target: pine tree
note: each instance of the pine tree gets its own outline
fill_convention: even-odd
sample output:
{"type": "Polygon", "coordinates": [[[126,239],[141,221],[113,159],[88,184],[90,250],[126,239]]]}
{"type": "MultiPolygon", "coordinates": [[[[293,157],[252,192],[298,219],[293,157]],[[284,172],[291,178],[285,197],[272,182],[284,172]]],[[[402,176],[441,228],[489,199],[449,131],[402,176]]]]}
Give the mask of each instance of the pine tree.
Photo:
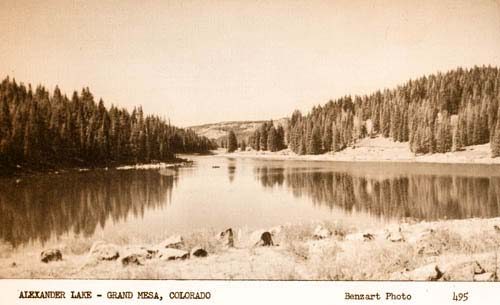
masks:
{"type": "MultiPolygon", "coordinates": [[[[497,119],[497,120],[494,132],[492,133],[494,134],[491,142],[491,151],[492,157],[496,157],[500,156],[500,119],[497,119]]],[[[497,113],[497,118],[500,118],[500,108],[499,106],[497,113]]]]}
{"type": "Polygon", "coordinates": [[[276,130],[274,126],[273,126],[269,129],[268,134],[267,143],[267,147],[269,151],[274,152],[278,150],[277,138],[278,138],[276,130]]]}
{"type": "Polygon", "coordinates": [[[283,127],[280,123],[276,129],[276,144],[277,150],[282,150],[286,148],[285,141],[285,132],[283,127]]]}
{"type": "Polygon", "coordinates": [[[254,138],[255,142],[253,148],[258,151],[261,150],[261,145],[260,147],[261,140],[260,131],[258,130],[256,130],[254,138]]]}
{"type": "Polygon", "coordinates": [[[267,123],[263,123],[260,128],[260,150],[266,151],[267,150],[268,150],[267,144],[268,132],[268,127],[267,123]]]}
{"type": "Polygon", "coordinates": [[[9,108],[6,98],[1,98],[0,101],[0,163],[2,163],[2,159],[5,163],[7,160],[9,147],[9,143],[12,126],[9,108]]]}
{"type": "Polygon", "coordinates": [[[227,152],[231,153],[232,152],[236,151],[236,150],[238,147],[237,139],[235,134],[233,130],[231,130],[230,132],[229,130],[228,137],[227,152]]]}
{"type": "Polygon", "coordinates": [[[316,125],[312,130],[311,138],[309,146],[308,153],[313,154],[320,154],[322,151],[322,147],[320,130],[316,125]]]}

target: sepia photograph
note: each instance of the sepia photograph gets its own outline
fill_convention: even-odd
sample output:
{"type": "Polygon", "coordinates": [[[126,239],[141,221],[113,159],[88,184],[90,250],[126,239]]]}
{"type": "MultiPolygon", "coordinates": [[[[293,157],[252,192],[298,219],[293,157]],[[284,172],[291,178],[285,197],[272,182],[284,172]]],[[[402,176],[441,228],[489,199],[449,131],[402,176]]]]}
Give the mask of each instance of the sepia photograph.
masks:
{"type": "MultiPolygon", "coordinates": [[[[117,280],[242,280],[250,285],[256,281],[286,281],[491,282],[500,280],[500,0],[306,0],[154,0],[148,1],[0,0],[0,279],[117,280]]],[[[19,298],[35,298],[38,294],[20,293],[19,298]]],[[[108,298],[126,298],[127,294],[108,294],[108,298]]],[[[183,299],[183,294],[170,293],[170,299],[183,299]]]]}

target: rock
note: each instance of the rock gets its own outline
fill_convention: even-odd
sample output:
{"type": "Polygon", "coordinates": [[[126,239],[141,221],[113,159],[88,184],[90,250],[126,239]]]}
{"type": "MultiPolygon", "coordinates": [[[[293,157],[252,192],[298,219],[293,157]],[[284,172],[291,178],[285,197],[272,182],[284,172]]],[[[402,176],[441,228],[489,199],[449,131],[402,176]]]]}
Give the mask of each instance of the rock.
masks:
{"type": "Polygon", "coordinates": [[[221,242],[223,246],[228,247],[234,247],[234,236],[232,228],[229,228],[217,234],[217,239],[221,242]]]}
{"type": "Polygon", "coordinates": [[[405,239],[402,233],[401,234],[401,230],[394,232],[389,232],[386,237],[386,239],[392,242],[404,242],[405,240],[405,239]]]}
{"type": "Polygon", "coordinates": [[[253,232],[250,237],[251,246],[274,246],[274,241],[273,243],[272,235],[270,232],[263,230],[258,230],[254,232],[253,232]]]}
{"type": "Polygon", "coordinates": [[[120,255],[117,246],[110,244],[106,244],[101,241],[97,241],[99,242],[94,243],[91,248],[88,255],[98,260],[116,260],[120,255]]]}
{"type": "Polygon", "coordinates": [[[370,233],[365,233],[367,234],[363,234],[363,237],[364,241],[371,241],[375,239],[375,236],[374,235],[370,233]]]}
{"type": "Polygon", "coordinates": [[[485,269],[479,264],[480,263],[476,261],[473,268],[474,268],[473,271],[474,275],[478,275],[486,273],[485,269]]]}
{"type": "Polygon", "coordinates": [[[440,268],[436,265],[434,269],[435,273],[435,274],[430,276],[429,279],[431,281],[437,281],[444,277],[444,273],[439,269],[440,268]]]}
{"type": "Polygon", "coordinates": [[[272,235],[271,233],[266,231],[267,232],[262,233],[260,239],[261,245],[264,246],[273,246],[274,244],[272,239],[272,235]]]}
{"type": "Polygon", "coordinates": [[[160,250],[159,254],[159,258],[163,260],[179,260],[177,259],[183,260],[189,257],[189,253],[187,251],[171,248],[168,248],[160,250]]]}
{"type": "Polygon", "coordinates": [[[143,265],[144,263],[144,259],[140,256],[135,254],[131,254],[123,257],[121,261],[123,266],[134,265],[143,265]]]}
{"type": "Polygon", "coordinates": [[[173,235],[175,236],[171,236],[160,243],[158,246],[160,249],[165,248],[171,248],[178,249],[182,248],[184,244],[182,236],[178,235],[173,235]]]}
{"type": "Polygon", "coordinates": [[[130,246],[122,250],[122,264],[125,266],[131,264],[139,265],[143,265],[145,261],[151,259],[157,255],[158,251],[157,249],[149,248],[145,246],[130,246]]]}
{"type": "Polygon", "coordinates": [[[41,261],[45,263],[51,262],[54,261],[58,261],[62,260],[62,254],[60,250],[58,249],[48,249],[41,252],[41,261]]]}
{"type": "Polygon", "coordinates": [[[317,239],[321,239],[328,238],[332,236],[332,232],[326,228],[320,225],[318,225],[315,229],[313,233],[313,238],[317,239]]]}
{"type": "Polygon", "coordinates": [[[408,272],[405,272],[399,275],[395,278],[391,278],[391,280],[395,280],[426,281],[431,281],[448,280],[448,278],[439,266],[435,264],[429,264],[408,272]]]}
{"type": "Polygon", "coordinates": [[[208,252],[206,250],[199,246],[195,246],[191,251],[190,254],[191,257],[204,257],[208,256],[208,252]]]}
{"type": "Polygon", "coordinates": [[[494,228],[497,233],[500,233],[500,227],[498,225],[494,225],[494,228]]]}
{"type": "Polygon", "coordinates": [[[485,272],[481,274],[474,275],[474,281],[479,281],[483,282],[488,281],[495,281],[496,279],[495,273],[491,272],[485,272]]]}
{"type": "Polygon", "coordinates": [[[15,180],[16,184],[18,184],[22,182],[22,179],[17,179],[15,180]]]}
{"type": "Polygon", "coordinates": [[[17,267],[17,266],[16,262],[12,262],[10,265],[10,267],[17,267]]]}

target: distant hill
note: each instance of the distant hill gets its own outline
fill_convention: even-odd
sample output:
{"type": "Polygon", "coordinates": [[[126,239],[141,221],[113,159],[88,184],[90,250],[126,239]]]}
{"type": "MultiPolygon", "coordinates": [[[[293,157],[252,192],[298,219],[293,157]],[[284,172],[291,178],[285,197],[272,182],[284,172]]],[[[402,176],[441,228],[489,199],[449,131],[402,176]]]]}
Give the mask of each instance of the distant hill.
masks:
{"type": "MultiPolygon", "coordinates": [[[[239,142],[242,138],[246,141],[251,134],[265,122],[267,121],[262,120],[260,121],[231,121],[208,124],[187,127],[197,133],[200,136],[204,136],[210,139],[214,139],[218,142],[227,137],[228,131],[233,130],[237,137],[239,142]]],[[[273,120],[274,124],[276,125],[280,124],[286,129],[288,125],[288,118],[280,118],[282,119],[273,120]]]]}

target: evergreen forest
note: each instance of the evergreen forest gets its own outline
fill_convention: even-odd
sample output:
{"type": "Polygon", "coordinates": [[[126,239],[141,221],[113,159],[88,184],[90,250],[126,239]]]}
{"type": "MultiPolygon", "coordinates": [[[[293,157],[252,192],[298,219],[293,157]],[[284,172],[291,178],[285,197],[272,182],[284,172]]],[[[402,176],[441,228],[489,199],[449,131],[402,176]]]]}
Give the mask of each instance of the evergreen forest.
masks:
{"type": "Polygon", "coordinates": [[[146,163],[173,160],[176,153],[202,153],[215,148],[215,144],[207,138],[198,136],[194,131],[173,126],[165,119],[152,115],[144,115],[141,107],[134,108],[132,112],[113,106],[106,108],[102,99],[96,101],[88,88],[83,88],[79,94],[76,90],[69,99],[57,86],[51,95],[41,84],[34,89],[7,77],[0,83],[0,169],[6,171],[14,167],[43,168],[51,168],[63,166],[101,166],[111,164],[146,163]]]}
{"type": "MultiPolygon", "coordinates": [[[[286,143],[291,150],[298,154],[319,154],[339,151],[354,145],[357,141],[366,137],[382,136],[398,142],[409,142],[410,150],[416,154],[439,153],[463,150],[465,146],[490,143],[492,156],[500,156],[500,70],[495,67],[478,66],[468,69],[460,68],[444,73],[438,73],[409,81],[395,88],[380,90],[368,95],[358,96],[347,95],[331,101],[322,106],[315,106],[306,116],[296,109],[291,116],[286,131],[286,143]]],[[[267,145],[269,124],[254,132],[248,143],[255,150],[271,150],[277,147],[267,145]]]]}

